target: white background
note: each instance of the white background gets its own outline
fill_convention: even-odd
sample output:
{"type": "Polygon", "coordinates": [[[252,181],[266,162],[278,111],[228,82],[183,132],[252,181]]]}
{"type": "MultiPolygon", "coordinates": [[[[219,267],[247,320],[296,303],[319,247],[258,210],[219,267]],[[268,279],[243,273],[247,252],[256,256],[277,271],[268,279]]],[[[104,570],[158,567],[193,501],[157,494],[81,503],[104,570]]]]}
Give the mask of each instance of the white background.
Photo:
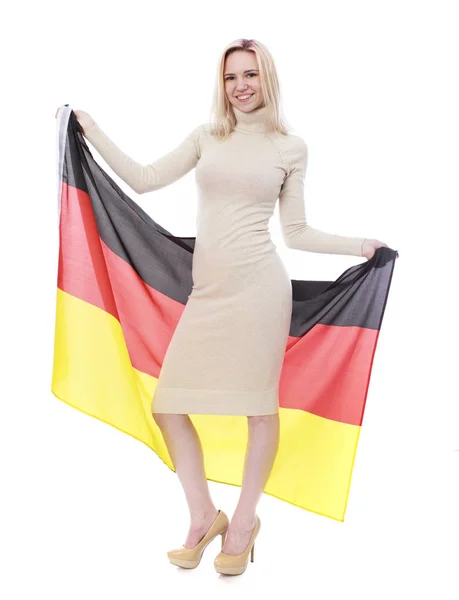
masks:
{"type": "MultiPolygon", "coordinates": [[[[194,2],[185,3],[25,2],[4,11],[2,46],[2,307],[1,564],[0,595],[7,600],[29,598],[102,600],[188,597],[213,598],[292,595],[313,599],[458,598],[458,512],[459,438],[458,415],[457,236],[459,100],[457,87],[458,25],[455,2],[366,1],[194,2]],[[399,252],[375,358],[345,523],[334,522],[264,494],[257,509],[263,525],[256,543],[255,561],[241,577],[222,577],[213,570],[213,559],[220,549],[220,537],[209,546],[198,569],[189,572],[169,564],[165,551],[184,542],[190,521],[185,498],[176,475],[145,445],[59,401],[51,392],[58,247],[54,114],[61,104],[88,111],[110,137],[134,159],[148,163],[177,146],[189,131],[208,118],[218,58],[226,43],[240,37],[255,38],[266,44],[276,60],[286,117],[310,147],[305,199],[309,224],[324,231],[380,239],[399,252]]],[[[178,235],[195,235],[196,199],[194,171],[168,188],[138,197],[95,154],[96,159],[154,219],[178,235]]],[[[280,239],[277,208],[269,228],[293,279],[333,279],[364,258],[315,254],[286,249],[280,239]]],[[[209,482],[216,505],[232,516],[240,488],[209,482]]]]}

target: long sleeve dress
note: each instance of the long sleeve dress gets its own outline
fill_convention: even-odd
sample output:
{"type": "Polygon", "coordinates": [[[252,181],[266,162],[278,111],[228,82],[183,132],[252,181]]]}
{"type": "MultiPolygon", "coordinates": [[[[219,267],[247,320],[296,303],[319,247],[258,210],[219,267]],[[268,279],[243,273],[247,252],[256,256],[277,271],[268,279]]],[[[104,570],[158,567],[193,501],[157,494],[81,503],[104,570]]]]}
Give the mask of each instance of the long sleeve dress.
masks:
{"type": "Polygon", "coordinates": [[[157,190],[173,183],[194,168],[198,194],[197,232],[192,265],[192,290],[167,349],[153,396],[151,408],[153,413],[242,415],[265,415],[278,413],[278,385],[291,323],[292,293],[290,278],[269,234],[268,225],[278,199],[282,235],[287,247],[313,252],[362,256],[363,238],[327,233],[310,227],[305,218],[304,185],[308,154],[307,146],[301,137],[292,134],[282,135],[271,130],[267,119],[267,106],[245,113],[234,107],[237,122],[235,129],[225,141],[219,141],[213,136],[207,123],[197,126],[175,149],[147,165],[138,164],[118,148],[96,123],[84,134],[117,175],[139,194],[157,190]]]}

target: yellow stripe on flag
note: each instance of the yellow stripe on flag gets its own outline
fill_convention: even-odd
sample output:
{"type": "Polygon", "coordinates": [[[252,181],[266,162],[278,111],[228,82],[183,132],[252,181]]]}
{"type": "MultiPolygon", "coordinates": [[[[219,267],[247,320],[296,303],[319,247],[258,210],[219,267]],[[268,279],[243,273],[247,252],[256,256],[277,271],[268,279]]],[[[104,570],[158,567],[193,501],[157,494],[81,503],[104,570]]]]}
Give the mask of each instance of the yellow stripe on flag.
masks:
{"type": "MultiPolygon", "coordinates": [[[[150,447],[170,469],[175,471],[160,430],[151,414],[151,403],[157,379],[134,368],[131,363],[119,321],[108,313],[57,288],[56,319],[52,392],[60,400],[132,436],[150,447]]],[[[264,492],[305,509],[343,522],[349,490],[355,453],[361,427],[333,421],[300,410],[280,408],[280,443],[276,459],[264,492]]],[[[190,415],[202,441],[207,479],[217,482],[241,486],[248,433],[247,416],[205,415],[190,415]]]]}

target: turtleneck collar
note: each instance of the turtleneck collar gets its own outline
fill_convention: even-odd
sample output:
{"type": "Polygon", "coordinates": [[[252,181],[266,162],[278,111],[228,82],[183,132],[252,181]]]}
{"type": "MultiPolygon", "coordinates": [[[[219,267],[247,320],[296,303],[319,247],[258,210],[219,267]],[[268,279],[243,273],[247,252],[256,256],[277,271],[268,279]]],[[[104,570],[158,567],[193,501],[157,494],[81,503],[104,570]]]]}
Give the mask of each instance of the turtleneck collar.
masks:
{"type": "Polygon", "coordinates": [[[235,130],[250,133],[261,133],[273,131],[268,119],[268,107],[265,105],[248,112],[243,112],[233,105],[233,109],[236,119],[236,123],[235,130]]]}

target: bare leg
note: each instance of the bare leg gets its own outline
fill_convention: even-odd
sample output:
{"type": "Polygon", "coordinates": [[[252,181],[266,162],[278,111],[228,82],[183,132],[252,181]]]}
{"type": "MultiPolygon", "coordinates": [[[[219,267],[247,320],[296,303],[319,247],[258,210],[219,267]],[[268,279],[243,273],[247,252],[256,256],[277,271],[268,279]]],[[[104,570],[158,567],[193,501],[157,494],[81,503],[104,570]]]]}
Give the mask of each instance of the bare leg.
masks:
{"type": "Polygon", "coordinates": [[[256,508],[273,467],[279,444],[279,413],[273,415],[253,416],[248,416],[248,425],[249,431],[242,486],[239,501],[229,526],[222,551],[227,554],[239,554],[247,547],[255,522],[256,508]]]}
{"type": "Polygon", "coordinates": [[[184,545],[189,548],[196,546],[205,534],[217,516],[218,512],[211,498],[207,480],[205,474],[203,452],[201,442],[195,427],[188,415],[180,414],[173,414],[153,413],[153,417],[160,428],[178,477],[185,493],[190,513],[190,528],[184,545]]]}

